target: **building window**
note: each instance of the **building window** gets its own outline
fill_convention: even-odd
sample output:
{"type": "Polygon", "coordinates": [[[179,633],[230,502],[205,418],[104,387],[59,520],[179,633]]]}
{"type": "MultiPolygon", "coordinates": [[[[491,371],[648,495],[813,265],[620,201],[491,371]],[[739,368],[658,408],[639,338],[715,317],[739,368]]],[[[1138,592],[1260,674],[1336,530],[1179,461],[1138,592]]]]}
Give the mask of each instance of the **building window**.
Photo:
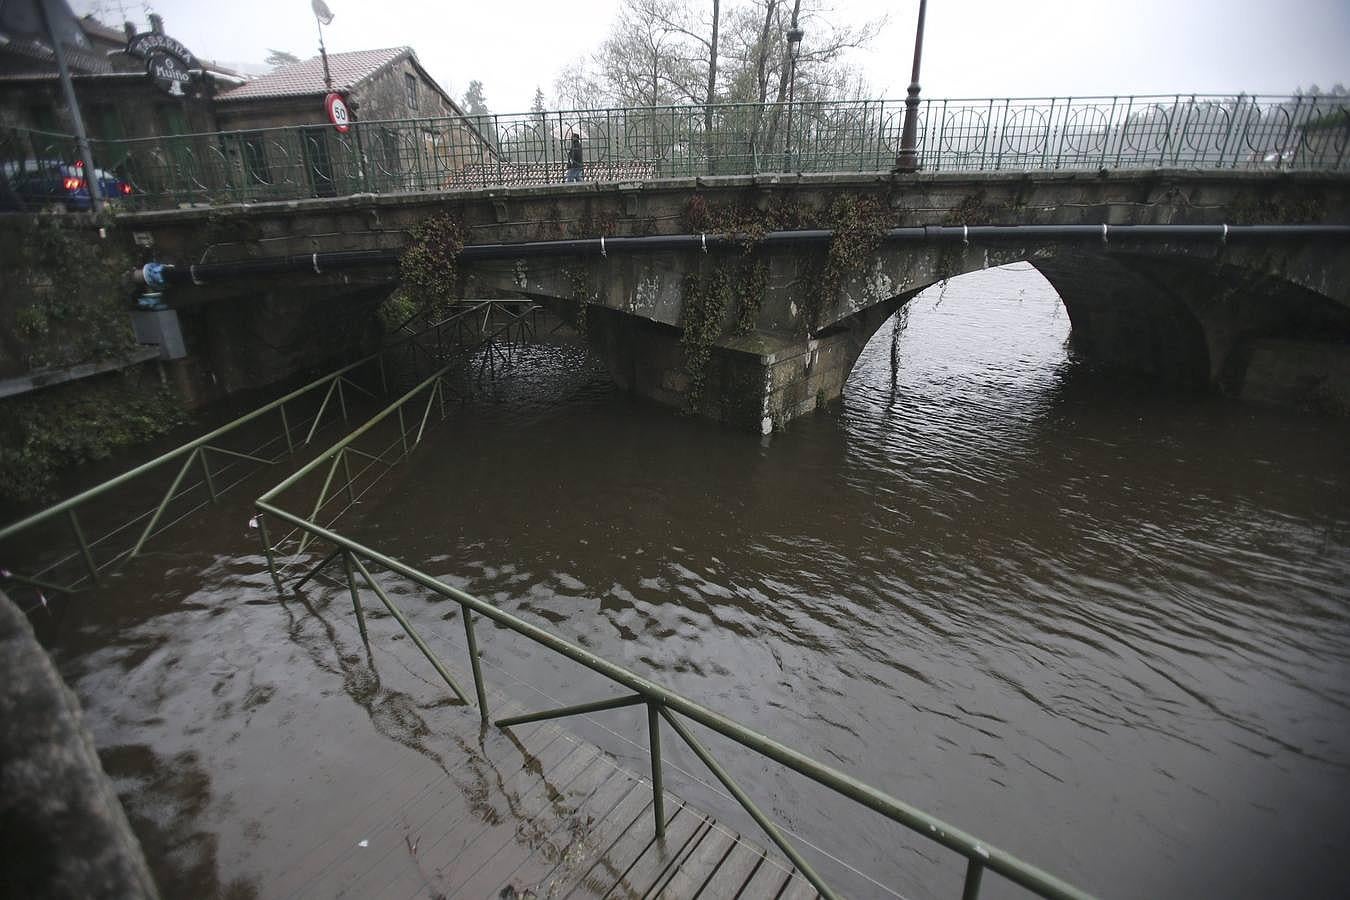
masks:
{"type": "Polygon", "coordinates": [[[417,86],[417,82],[415,76],[409,73],[405,73],[405,84],[407,99],[407,104],[410,109],[417,109],[418,105],[417,86]]]}

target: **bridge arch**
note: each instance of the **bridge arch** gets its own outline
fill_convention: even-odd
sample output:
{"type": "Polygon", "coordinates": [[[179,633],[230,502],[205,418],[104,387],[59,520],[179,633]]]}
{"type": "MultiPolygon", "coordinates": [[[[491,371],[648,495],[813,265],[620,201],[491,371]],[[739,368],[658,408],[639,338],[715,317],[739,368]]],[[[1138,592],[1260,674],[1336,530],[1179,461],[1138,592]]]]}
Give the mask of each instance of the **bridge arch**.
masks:
{"type": "MultiPolygon", "coordinates": [[[[1273,373],[1248,371],[1261,353],[1277,343],[1293,354],[1311,347],[1350,345],[1350,297],[1329,296],[1309,288],[1297,268],[1264,253],[1254,268],[1250,254],[1227,259],[1172,252],[1132,252],[1065,246],[1061,247],[968,252],[939,261],[928,276],[830,323],[814,335],[818,341],[838,343],[843,360],[840,390],[871,337],[891,316],[928,288],[968,273],[1019,262],[1030,264],[1045,277],[1062,301],[1071,324],[1070,340],[1078,358],[1095,368],[1136,373],[1187,388],[1212,387],[1235,396],[1245,393],[1252,380],[1268,381],[1273,373]]],[[[1324,376],[1304,371],[1286,372],[1283,378],[1308,384],[1324,376]]],[[[1257,394],[1272,387],[1257,384],[1257,394]]],[[[913,267],[912,251],[904,266],[913,267]]]]}

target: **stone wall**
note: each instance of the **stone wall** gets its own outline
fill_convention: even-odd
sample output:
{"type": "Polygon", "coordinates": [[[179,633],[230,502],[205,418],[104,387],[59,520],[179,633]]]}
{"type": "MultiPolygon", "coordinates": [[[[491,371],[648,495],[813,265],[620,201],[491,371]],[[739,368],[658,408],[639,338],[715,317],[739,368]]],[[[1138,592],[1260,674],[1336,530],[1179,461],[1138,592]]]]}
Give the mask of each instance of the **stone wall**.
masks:
{"type": "MultiPolygon", "coordinates": [[[[722,310],[722,334],[709,365],[704,413],[723,420],[781,422],[836,397],[866,339],[906,298],[943,279],[1001,264],[1027,260],[1041,269],[1061,292],[1081,351],[1105,367],[1124,368],[1241,393],[1251,341],[1274,338],[1331,342],[1350,341],[1350,259],[1342,240],[1132,240],[1117,233],[1104,243],[1099,237],[1026,243],[886,243],[826,297],[820,279],[825,247],[764,247],[753,252],[768,270],[768,289],[751,318],[751,346],[728,336],[739,311],[730,304],[722,310]],[[719,384],[756,392],[753,399],[718,395],[719,384]]],[[[132,214],[125,221],[153,237],[160,260],[192,260],[202,247],[204,218],[210,219],[214,259],[401,247],[410,228],[435,213],[463,222],[471,244],[689,232],[693,203],[739,209],[749,219],[789,205],[820,217],[839,197],[872,198],[880,205],[887,225],[1085,225],[1350,223],[1350,178],[1345,175],[1229,172],[1079,173],[735,177],[608,185],[593,184],[340,198],[212,210],[132,214]]],[[[657,253],[529,257],[461,265],[467,291],[504,290],[574,304],[578,297],[636,321],[599,326],[593,336],[621,385],[676,406],[689,388],[679,361],[686,274],[741,270],[747,257],[740,249],[657,253]]],[[[243,284],[179,290],[202,299],[239,295],[243,284]]],[[[295,274],[267,280],[270,289],[319,283],[325,276],[295,274]]]]}
{"type": "Polygon", "coordinates": [[[152,900],[159,895],[140,848],[83,722],[80,705],[38,643],[26,616],[0,592],[0,721],[5,725],[0,730],[0,896],[7,898],[106,898],[110,900],[152,900]]]}

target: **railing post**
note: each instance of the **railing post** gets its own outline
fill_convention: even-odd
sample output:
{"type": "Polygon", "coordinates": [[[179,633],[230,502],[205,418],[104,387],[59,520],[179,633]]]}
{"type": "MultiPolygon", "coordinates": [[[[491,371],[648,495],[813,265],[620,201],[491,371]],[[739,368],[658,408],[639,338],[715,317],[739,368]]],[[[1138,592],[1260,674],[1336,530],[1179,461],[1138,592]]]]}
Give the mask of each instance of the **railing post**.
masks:
{"type": "MultiPolygon", "coordinates": [[[[494,148],[496,151],[495,155],[497,162],[497,184],[500,185],[504,182],[502,153],[499,140],[497,144],[494,148]]],[[[497,115],[493,114],[494,136],[500,136],[499,123],[497,115]]]]}
{"type": "Polygon", "coordinates": [[[979,895],[984,866],[981,862],[973,858],[969,858],[963,887],[962,900],[977,900],[979,895]]]}
{"type": "Polygon", "coordinates": [[[658,838],[665,837],[665,825],[660,736],[660,724],[659,703],[649,700],[647,704],[649,738],[653,791],[653,807],[655,818],[655,831],[658,838]]]}
{"type": "Polygon", "coordinates": [[[321,423],[323,415],[332,396],[337,380],[335,379],[329,385],[329,386],[311,425],[310,429],[304,442],[306,446],[311,442],[315,434],[321,423]]]}
{"type": "Polygon", "coordinates": [[[93,584],[97,585],[99,580],[97,567],[90,548],[84,536],[78,521],[75,509],[73,507],[68,510],[68,520],[80,551],[87,572],[93,584]]]}
{"type": "Polygon", "coordinates": [[[345,402],[345,397],[343,389],[343,376],[338,376],[336,380],[336,385],[340,408],[344,423],[348,423],[349,421],[347,408],[345,402]]]}
{"type": "Polygon", "coordinates": [[[288,455],[294,455],[294,446],[287,414],[283,402],[279,406],[283,429],[284,434],[288,450],[288,455]]]}
{"type": "Polygon", "coordinates": [[[350,503],[356,503],[356,498],[354,492],[353,480],[347,455],[347,449],[345,446],[340,452],[346,483],[347,492],[350,503]]]}
{"type": "Polygon", "coordinates": [[[387,384],[383,353],[381,353],[377,358],[378,369],[380,378],[381,392],[386,395],[388,394],[388,388],[387,384]]]}
{"type": "Polygon", "coordinates": [[[284,594],[284,589],[276,569],[271,542],[266,523],[265,514],[260,510],[256,516],[261,540],[270,575],[279,594],[284,594]]]}
{"type": "Polygon", "coordinates": [[[345,572],[362,642],[369,646],[368,634],[362,606],[359,597],[359,593],[354,575],[351,552],[344,550],[343,555],[345,572]]]}
{"type": "Polygon", "coordinates": [[[470,609],[467,604],[461,604],[462,615],[464,622],[467,644],[480,714],[482,721],[487,724],[489,718],[489,714],[475,632],[470,609]]]}
{"type": "Polygon", "coordinates": [[[409,451],[402,403],[397,407],[400,435],[402,446],[403,457],[406,458],[409,451]]]}
{"type": "Polygon", "coordinates": [[[218,497],[205,452],[207,448],[203,445],[198,452],[199,460],[203,473],[204,482],[207,488],[208,493],[212,503],[217,502],[218,497]]]}
{"type": "Polygon", "coordinates": [[[193,461],[193,457],[199,452],[199,448],[195,448],[188,456],[146,527],[130,552],[128,558],[135,557],[140,551],[175,494],[193,461]]]}
{"type": "MultiPolygon", "coordinates": [[[[345,454],[345,446],[333,459],[313,509],[309,517],[311,521],[316,520],[328,496],[328,492],[340,461],[339,457],[345,454]]],[[[303,553],[311,536],[310,532],[306,530],[302,535],[296,556],[303,553]]]]}

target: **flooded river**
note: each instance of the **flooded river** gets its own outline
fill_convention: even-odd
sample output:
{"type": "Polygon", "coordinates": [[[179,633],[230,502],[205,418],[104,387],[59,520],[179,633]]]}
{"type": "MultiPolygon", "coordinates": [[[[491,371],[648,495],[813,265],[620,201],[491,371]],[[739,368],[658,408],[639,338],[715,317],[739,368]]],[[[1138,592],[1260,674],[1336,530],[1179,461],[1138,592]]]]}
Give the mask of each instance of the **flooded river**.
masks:
{"type": "MultiPolygon", "coordinates": [[[[869,344],[837,408],[763,439],[675,415],[618,393],[595,362],[575,347],[539,347],[513,377],[459,408],[348,522],[351,535],[800,749],[1087,889],[1109,897],[1347,896],[1350,777],[1350,425],[1098,378],[1073,361],[1064,307],[1035,271],[1018,266],[964,277],[922,295],[869,344]]],[[[375,690],[338,585],[319,586],[315,605],[275,603],[243,517],[206,521],[129,572],[100,608],[72,612],[57,643],[62,668],[86,704],[96,737],[171,896],[264,894],[288,864],[276,837],[304,824],[297,797],[343,799],[351,785],[298,775],[327,754],[386,772],[388,745],[435,755],[434,690],[415,656],[385,665],[375,690]]],[[[959,896],[959,859],[718,739],[709,743],[753,795],[793,831],[861,872],[815,854],[851,895],[903,896],[959,896]]],[[[613,687],[500,629],[480,628],[489,683],[531,706],[612,696],[613,687]]],[[[646,766],[641,718],[630,710],[597,715],[576,728],[635,766],[646,766]]],[[[461,640],[457,612],[404,588],[398,599],[434,640],[461,640]]],[[[753,833],[732,802],[672,769],[667,786],[753,833]]],[[[669,740],[668,761],[708,782],[712,779],[669,740]]],[[[1012,895],[987,876],[988,896],[1012,895]]]]}

